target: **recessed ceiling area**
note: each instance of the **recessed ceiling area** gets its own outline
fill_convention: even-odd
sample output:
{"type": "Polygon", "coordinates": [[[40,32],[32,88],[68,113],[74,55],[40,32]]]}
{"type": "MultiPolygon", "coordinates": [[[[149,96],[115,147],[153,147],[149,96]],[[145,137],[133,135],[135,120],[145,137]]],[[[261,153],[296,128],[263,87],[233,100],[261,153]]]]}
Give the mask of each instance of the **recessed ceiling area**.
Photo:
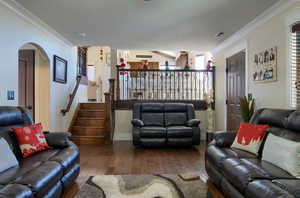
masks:
{"type": "Polygon", "coordinates": [[[211,50],[227,38],[251,21],[265,10],[274,4],[279,0],[172,0],[153,0],[149,1],[139,0],[15,0],[75,45],[105,45],[121,49],[150,50],[190,50],[207,51],[211,50]],[[222,36],[216,37],[220,32],[225,32],[222,36]]]}

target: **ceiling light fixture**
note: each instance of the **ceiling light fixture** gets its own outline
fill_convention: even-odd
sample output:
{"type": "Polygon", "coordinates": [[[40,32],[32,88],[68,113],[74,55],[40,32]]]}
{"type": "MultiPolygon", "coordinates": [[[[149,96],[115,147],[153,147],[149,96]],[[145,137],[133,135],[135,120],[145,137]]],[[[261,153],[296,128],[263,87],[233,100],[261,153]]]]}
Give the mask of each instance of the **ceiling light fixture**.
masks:
{"type": "Polygon", "coordinates": [[[86,33],[82,32],[74,32],[74,34],[76,34],[78,36],[83,38],[87,36],[86,33]]]}
{"type": "Polygon", "coordinates": [[[216,34],[217,39],[218,38],[222,37],[225,33],[223,32],[219,32],[221,33],[216,34]]]}

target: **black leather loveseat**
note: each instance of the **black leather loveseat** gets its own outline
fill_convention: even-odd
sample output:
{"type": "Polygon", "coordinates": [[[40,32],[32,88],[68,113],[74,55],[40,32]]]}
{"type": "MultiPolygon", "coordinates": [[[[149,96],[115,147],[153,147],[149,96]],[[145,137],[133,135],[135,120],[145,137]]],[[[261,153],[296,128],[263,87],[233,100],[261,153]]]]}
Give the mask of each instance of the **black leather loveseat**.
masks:
{"type": "MultiPolygon", "coordinates": [[[[214,139],[207,148],[205,166],[210,179],[216,186],[223,191],[225,197],[232,198],[241,198],[245,197],[250,198],[285,198],[300,197],[300,179],[297,179],[287,172],[276,166],[260,159],[264,145],[261,146],[260,152],[260,156],[256,156],[247,152],[237,149],[231,149],[230,147],[234,140],[236,133],[234,132],[217,132],[214,139]]],[[[261,109],[255,113],[251,121],[254,124],[267,124],[270,126],[269,133],[291,140],[299,142],[300,140],[300,111],[267,109],[261,109]]]]}
{"type": "Polygon", "coordinates": [[[198,145],[200,142],[200,130],[199,126],[200,122],[199,120],[195,119],[195,112],[193,104],[177,104],[145,103],[135,103],[133,110],[133,118],[132,122],[133,126],[133,144],[136,146],[140,146],[155,147],[167,145],[170,146],[187,146],[198,145]]]}
{"type": "Polygon", "coordinates": [[[70,133],[50,133],[46,134],[47,143],[54,149],[38,153],[25,159],[22,159],[22,155],[13,132],[11,130],[12,127],[19,127],[33,124],[33,121],[25,109],[17,107],[0,107],[0,138],[4,138],[10,145],[19,162],[19,166],[11,168],[5,171],[0,173],[0,198],[50,198],[56,198],[61,197],[62,193],[74,182],[78,175],[80,170],[79,161],[79,152],[77,147],[73,143],[69,141],[70,133]]]}

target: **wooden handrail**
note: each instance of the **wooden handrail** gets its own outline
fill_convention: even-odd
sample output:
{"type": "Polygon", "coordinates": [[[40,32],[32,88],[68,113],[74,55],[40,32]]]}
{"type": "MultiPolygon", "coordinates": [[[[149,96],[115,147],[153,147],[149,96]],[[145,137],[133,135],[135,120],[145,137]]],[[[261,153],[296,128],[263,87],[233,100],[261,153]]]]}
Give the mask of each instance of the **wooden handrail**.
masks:
{"type": "Polygon", "coordinates": [[[71,95],[70,94],[70,99],[68,103],[66,108],[61,110],[62,115],[65,116],[65,114],[69,112],[75,97],[79,87],[81,80],[82,77],[79,74],[76,79],[76,84],[74,89],[71,95]]]}
{"type": "Polygon", "coordinates": [[[170,70],[152,69],[146,69],[148,70],[139,69],[126,69],[118,67],[117,66],[118,70],[118,71],[125,72],[125,71],[130,72],[188,72],[186,73],[191,72],[198,72],[203,73],[210,72],[214,72],[213,68],[211,69],[204,69],[198,70],[194,69],[186,70],[182,69],[170,70]]]}

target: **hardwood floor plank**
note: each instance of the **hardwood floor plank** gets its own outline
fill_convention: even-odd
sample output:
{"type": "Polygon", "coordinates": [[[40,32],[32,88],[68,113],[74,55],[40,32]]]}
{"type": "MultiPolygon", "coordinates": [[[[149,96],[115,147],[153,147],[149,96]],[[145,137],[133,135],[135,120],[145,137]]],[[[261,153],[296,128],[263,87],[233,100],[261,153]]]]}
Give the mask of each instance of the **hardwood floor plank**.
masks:
{"type": "MultiPolygon", "coordinates": [[[[133,146],[131,142],[124,141],[116,142],[112,145],[79,145],[81,159],[80,163],[81,167],[81,171],[76,183],[62,198],[73,198],[79,190],[82,185],[92,176],[99,175],[112,175],[135,174],[168,174],[193,173],[198,173],[203,181],[207,181],[207,175],[205,171],[205,164],[204,157],[206,145],[206,142],[201,142],[200,146],[188,148],[162,148],[158,149],[136,148],[133,146]]],[[[209,188],[216,198],[222,198],[223,196],[213,184],[208,183],[209,188]]]]}

